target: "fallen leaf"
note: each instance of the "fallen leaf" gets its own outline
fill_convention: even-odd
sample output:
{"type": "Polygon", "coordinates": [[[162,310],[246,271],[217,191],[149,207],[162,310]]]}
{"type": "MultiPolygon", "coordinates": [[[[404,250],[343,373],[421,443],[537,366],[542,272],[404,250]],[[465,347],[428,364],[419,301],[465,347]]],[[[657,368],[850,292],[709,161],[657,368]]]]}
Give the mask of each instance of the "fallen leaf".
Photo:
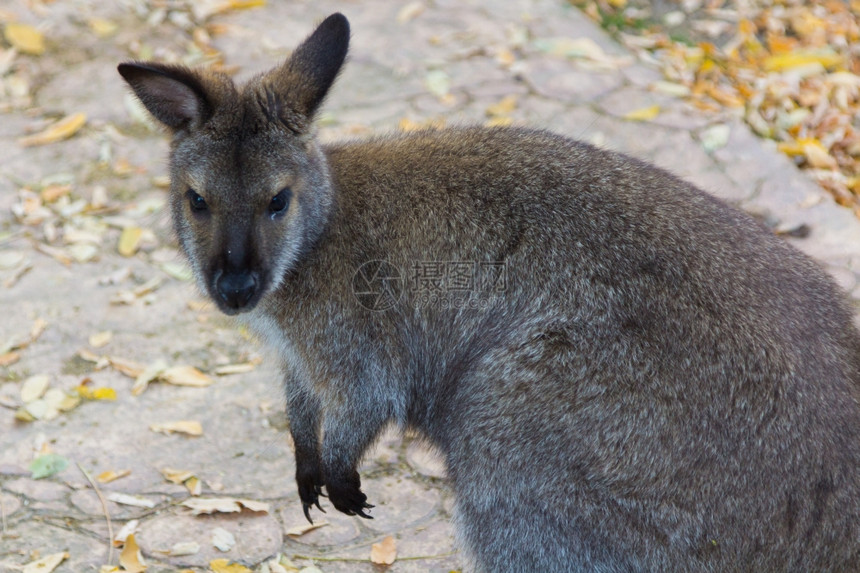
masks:
{"type": "Polygon", "coordinates": [[[145,571],[147,567],[143,560],[140,550],[134,538],[134,534],[130,534],[127,538],[119,557],[120,564],[124,570],[130,573],[141,573],[145,571]]]}
{"type": "Polygon", "coordinates": [[[444,70],[430,70],[425,77],[425,86],[432,94],[440,98],[448,95],[450,88],[450,77],[444,70]]]}
{"type": "Polygon", "coordinates": [[[69,557],[69,553],[65,552],[51,554],[26,564],[22,569],[22,573],[49,573],[55,569],[60,563],[69,557]]]}
{"type": "Polygon", "coordinates": [[[705,151],[709,153],[722,148],[727,145],[730,134],[730,127],[725,124],[718,124],[709,127],[701,132],[699,136],[700,141],[705,151]]]}
{"type": "Polygon", "coordinates": [[[96,480],[100,483],[109,483],[119,479],[126,476],[130,475],[131,471],[127,469],[118,471],[110,470],[101,473],[96,476],[96,480]]]}
{"type": "Polygon", "coordinates": [[[402,7],[398,12],[396,16],[396,21],[401,24],[408,22],[416,18],[424,11],[426,7],[423,2],[418,1],[414,1],[402,7]]]}
{"type": "Polygon", "coordinates": [[[186,420],[180,421],[168,422],[160,424],[153,424],[149,426],[152,431],[168,434],[175,433],[180,433],[194,437],[201,436],[203,432],[202,426],[199,421],[186,420]]]}
{"type": "Polygon", "coordinates": [[[516,108],[518,99],[516,95],[508,95],[498,102],[487,107],[486,114],[490,117],[509,116],[516,108]]]}
{"type": "Polygon", "coordinates": [[[167,369],[167,363],[162,359],[158,359],[140,372],[137,376],[131,390],[132,395],[136,396],[141,394],[147,388],[148,384],[159,377],[163,371],[167,369]]]}
{"type": "Polygon", "coordinates": [[[199,544],[195,542],[180,542],[174,544],[169,551],[169,556],[182,556],[193,555],[199,552],[200,548],[199,544]]]}
{"type": "Polygon", "coordinates": [[[165,479],[175,484],[180,485],[189,479],[195,477],[193,472],[186,470],[180,470],[169,468],[165,468],[161,470],[161,472],[165,479]]]}
{"type": "Polygon", "coordinates": [[[319,521],[312,523],[302,524],[289,528],[285,533],[289,536],[296,537],[301,536],[311,531],[327,525],[329,525],[329,523],[325,521],[319,521]]]}
{"type": "Polygon", "coordinates": [[[184,386],[203,387],[211,385],[213,382],[212,378],[204,374],[197,369],[191,366],[184,365],[182,366],[176,366],[166,369],[158,375],[158,378],[170,384],[184,386]]]}
{"type": "Polygon", "coordinates": [[[191,268],[187,264],[174,262],[166,262],[161,265],[162,270],[170,276],[178,280],[186,282],[192,280],[193,276],[191,268]]]}
{"type": "Polygon", "coordinates": [[[42,33],[32,26],[14,22],[10,22],[5,25],[4,34],[5,38],[10,44],[21,52],[31,55],[40,55],[44,53],[45,49],[44,37],[42,33]]]}
{"type": "Polygon", "coordinates": [[[792,53],[775,55],[765,58],[763,63],[765,71],[782,71],[800,68],[813,64],[818,64],[826,68],[832,68],[840,64],[845,60],[842,56],[832,50],[814,51],[804,51],[800,50],[792,53]]]}
{"type": "Polygon", "coordinates": [[[143,229],[136,226],[130,226],[123,229],[120,236],[117,249],[120,255],[126,257],[131,257],[137,252],[143,235],[143,229]]]}
{"type": "Polygon", "coordinates": [[[396,543],[393,537],[389,535],[384,538],[380,543],[371,545],[371,554],[370,559],[372,563],[383,565],[389,565],[393,564],[396,558],[396,543]]]}
{"type": "Polygon", "coordinates": [[[195,496],[199,496],[202,492],[202,483],[200,479],[194,476],[183,482],[190,495],[195,496]]]}
{"type": "Polygon", "coordinates": [[[0,366],[8,366],[14,364],[20,360],[20,353],[14,351],[11,351],[0,354],[0,366]]]}
{"type": "Polygon", "coordinates": [[[91,244],[77,243],[79,244],[74,244],[67,247],[67,252],[76,263],[84,263],[89,262],[97,258],[99,251],[97,246],[91,244]]]}
{"type": "Polygon", "coordinates": [[[113,501],[114,503],[136,507],[148,508],[149,509],[153,508],[158,504],[154,501],[143,497],[126,494],[119,492],[111,492],[106,496],[108,500],[113,501]]]}
{"type": "Polygon", "coordinates": [[[485,122],[485,127],[506,127],[512,125],[513,121],[511,117],[494,117],[485,122]]]}
{"type": "Polygon", "coordinates": [[[61,119],[42,131],[31,135],[19,138],[18,143],[23,146],[33,146],[49,144],[69,138],[82,128],[86,122],[86,114],[79,112],[61,119]]]}
{"type": "Polygon", "coordinates": [[[212,530],[212,536],[211,541],[213,546],[220,551],[225,552],[230,551],[235,546],[236,542],[234,535],[232,533],[221,527],[217,527],[212,530]]]}
{"type": "Polygon", "coordinates": [[[653,119],[658,116],[661,110],[659,104],[637,109],[626,113],[622,118],[633,121],[647,121],[653,119]]]}
{"type": "Polygon", "coordinates": [[[40,193],[40,197],[44,203],[54,203],[62,197],[69,195],[72,189],[72,186],[68,184],[53,184],[45,187],[40,193]]]}
{"type": "Polygon", "coordinates": [[[91,18],[87,22],[91,30],[100,38],[105,38],[114,34],[118,30],[118,25],[108,20],[101,18],[91,18]]]}
{"type": "Polygon", "coordinates": [[[28,403],[42,397],[47,390],[50,383],[50,377],[46,375],[36,375],[28,378],[23,382],[20,392],[21,399],[24,403],[28,403]]]}
{"type": "Polygon", "coordinates": [[[251,570],[240,564],[232,562],[227,559],[214,559],[209,562],[209,567],[215,573],[251,573],[251,570]]]}
{"type": "Polygon", "coordinates": [[[124,544],[129,536],[135,533],[139,524],[139,520],[135,519],[125,523],[115,535],[113,541],[114,545],[116,546],[124,544]]]}
{"type": "Polygon", "coordinates": [[[117,357],[108,357],[107,360],[112,367],[121,373],[131,378],[135,378],[141,374],[145,369],[139,364],[133,361],[117,357]]]}
{"type": "Polygon", "coordinates": [[[116,390],[108,387],[91,387],[86,384],[80,384],[76,389],[79,396],[84,399],[91,400],[101,400],[114,401],[117,397],[116,390]]]}
{"type": "Polygon", "coordinates": [[[113,333],[110,331],[103,331],[89,336],[88,341],[90,345],[94,348],[101,348],[107,345],[111,341],[113,333]]]}
{"type": "Polygon", "coordinates": [[[268,503],[245,499],[226,497],[222,498],[193,498],[182,502],[182,505],[192,510],[193,515],[217,513],[229,513],[240,512],[243,507],[254,512],[269,512],[269,505],[268,503]]]}
{"type": "Polygon", "coordinates": [[[33,479],[40,479],[54,475],[62,471],[68,467],[69,463],[67,459],[57,454],[49,453],[39,456],[33,460],[28,467],[33,479]]]}

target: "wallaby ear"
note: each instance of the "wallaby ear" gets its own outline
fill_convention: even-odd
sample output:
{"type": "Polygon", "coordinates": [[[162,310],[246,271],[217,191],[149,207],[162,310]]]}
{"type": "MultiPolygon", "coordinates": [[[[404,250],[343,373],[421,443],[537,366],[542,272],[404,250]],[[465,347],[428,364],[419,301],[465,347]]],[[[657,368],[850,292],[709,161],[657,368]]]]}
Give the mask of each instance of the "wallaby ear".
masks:
{"type": "Polygon", "coordinates": [[[347,56],[350,33],[349,21],[341,13],[334,13],[326,18],[309,37],[297,47],[291,56],[283,65],[268,73],[263,79],[270,116],[276,116],[289,127],[295,131],[302,132],[306,130],[338,74],[347,56]]]}
{"type": "Polygon", "coordinates": [[[155,118],[170,128],[176,130],[203,123],[211,116],[212,107],[200,77],[193,71],[185,67],[165,64],[129,62],[119,64],[118,71],[134,91],[141,102],[155,118]]]}

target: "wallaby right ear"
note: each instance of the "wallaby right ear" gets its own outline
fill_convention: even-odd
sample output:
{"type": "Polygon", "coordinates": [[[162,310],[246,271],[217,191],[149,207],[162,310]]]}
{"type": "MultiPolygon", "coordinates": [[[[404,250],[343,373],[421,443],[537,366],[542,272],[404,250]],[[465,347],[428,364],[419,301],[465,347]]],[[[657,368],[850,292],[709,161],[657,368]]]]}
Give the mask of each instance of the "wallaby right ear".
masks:
{"type": "Polygon", "coordinates": [[[269,72],[263,79],[263,86],[268,102],[267,114],[271,117],[277,117],[295,131],[305,132],[338,74],[346,58],[350,36],[350,28],[347,18],[339,13],[334,13],[325,19],[310,36],[301,43],[283,65],[269,72]]]}
{"type": "Polygon", "coordinates": [[[154,117],[169,128],[176,130],[202,124],[211,116],[213,110],[202,81],[198,74],[188,68],[181,66],[152,63],[127,62],[119,64],[118,71],[134,91],[141,102],[154,117]]]}

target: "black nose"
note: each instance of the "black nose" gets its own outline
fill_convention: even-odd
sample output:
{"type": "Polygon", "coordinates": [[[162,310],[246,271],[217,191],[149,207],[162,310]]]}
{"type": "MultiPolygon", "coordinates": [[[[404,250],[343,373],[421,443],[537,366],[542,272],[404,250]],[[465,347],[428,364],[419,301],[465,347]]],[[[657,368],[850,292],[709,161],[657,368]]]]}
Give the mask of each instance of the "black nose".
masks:
{"type": "Polygon", "coordinates": [[[257,288],[257,283],[254,273],[249,272],[229,273],[224,272],[216,281],[216,287],[218,294],[227,307],[238,310],[246,306],[253,296],[257,288]]]}

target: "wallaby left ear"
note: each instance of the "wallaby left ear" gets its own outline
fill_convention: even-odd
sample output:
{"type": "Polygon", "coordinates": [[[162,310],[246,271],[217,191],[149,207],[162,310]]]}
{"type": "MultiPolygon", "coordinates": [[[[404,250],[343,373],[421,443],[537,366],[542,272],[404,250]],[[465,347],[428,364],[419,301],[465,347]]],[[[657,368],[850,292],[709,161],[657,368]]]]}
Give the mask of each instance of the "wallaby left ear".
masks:
{"type": "Polygon", "coordinates": [[[265,92],[269,115],[277,117],[293,130],[301,132],[306,130],[337,76],[347,56],[350,33],[349,21],[341,13],[334,13],[326,18],[309,37],[297,47],[289,59],[281,66],[268,73],[262,81],[265,92]]]}
{"type": "Polygon", "coordinates": [[[132,88],[140,101],[155,118],[174,131],[201,125],[207,121],[213,112],[213,106],[203,82],[197,73],[185,67],[147,62],[127,62],[118,65],[118,72],[132,88]]]}

